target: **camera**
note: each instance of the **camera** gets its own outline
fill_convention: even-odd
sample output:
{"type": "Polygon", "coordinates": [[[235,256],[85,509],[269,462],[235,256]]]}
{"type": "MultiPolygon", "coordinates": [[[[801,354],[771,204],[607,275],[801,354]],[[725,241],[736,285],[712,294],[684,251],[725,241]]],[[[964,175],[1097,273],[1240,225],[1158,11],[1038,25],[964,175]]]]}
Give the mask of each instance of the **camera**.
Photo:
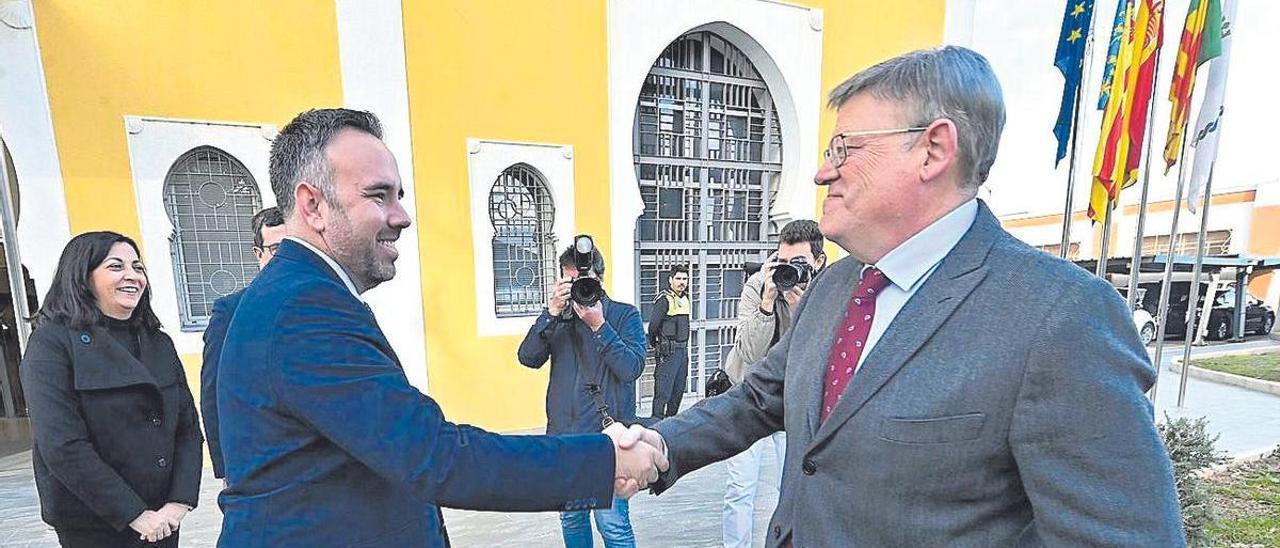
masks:
{"type": "Polygon", "coordinates": [[[794,257],[789,262],[778,265],[773,272],[773,280],[779,292],[785,292],[800,284],[805,284],[811,281],[816,271],[807,261],[800,257],[794,257]]]}
{"type": "MultiPolygon", "coordinates": [[[[794,257],[789,262],[780,264],[774,268],[772,278],[779,292],[785,292],[798,285],[810,282],[816,273],[816,269],[801,257],[794,257]]],[[[763,267],[764,263],[746,262],[743,267],[747,277],[752,275],[763,267]]]]}
{"type": "MultiPolygon", "coordinates": [[[[599,256],[595,250],[593,239],[588,234],[574,237],[573,254],[574,266],[578,272],[570,287],[570,299],[583,307],[589,307],[600,301],[604,293],[600,281],[596,278],[588,276],[593,270],[598,273],[602,270],[603,265],[596,260],[599,256]]],[[[562,316],[567,319],[572,318],[574,314],[572,307],[566,307],[562,316]]]]}

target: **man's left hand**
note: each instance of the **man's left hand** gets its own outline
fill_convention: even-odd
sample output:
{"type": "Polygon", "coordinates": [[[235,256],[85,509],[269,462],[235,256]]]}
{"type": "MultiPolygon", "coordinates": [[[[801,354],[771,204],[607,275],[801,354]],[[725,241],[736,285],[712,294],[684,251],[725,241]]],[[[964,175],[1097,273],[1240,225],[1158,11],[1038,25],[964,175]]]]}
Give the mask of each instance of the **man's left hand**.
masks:
{"type": "Polygon", "coordinates": [[[576,302],[571,303],[578,318],[586,324],[593,332],[597,332],[603,326],[605,321],[603,315],[602,304],[598,302],[589,307],[585,307],[576,302]]]}
{"type": "Polygon", "coordinates": [[[805,290],[799,286],[796,286],[783,293],[783,297],[793,311],[796,306],[797,306],[803,295],[805,290]]]}

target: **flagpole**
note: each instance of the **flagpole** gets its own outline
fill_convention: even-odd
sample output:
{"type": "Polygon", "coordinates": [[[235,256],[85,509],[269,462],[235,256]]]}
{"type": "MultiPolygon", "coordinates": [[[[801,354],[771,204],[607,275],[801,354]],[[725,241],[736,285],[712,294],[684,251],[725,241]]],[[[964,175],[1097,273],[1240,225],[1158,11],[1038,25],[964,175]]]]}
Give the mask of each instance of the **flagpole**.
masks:
{"type": "MultiPolygon", "coordinates": [[[[1148,113],[1144,132],[1148,134],[1144,139],[1143,153],[1145,157],[1143,162],[1142,189],[1133,252],[1131,260],[1130,275],[1127,298],[1129,309],[1133,310],[1136,302],[1140,262],[1149,194],[1149,168],[1152,152],[1151,142],[1154,138],[1153,122],[1156,100],[1156,84],[1159,80],[1160,52],[1158,48],[1155,53],[1155,64],[1153,68],[1152,83],[1152,90],[1148,104],[1148,113]]],[[[1162,16],[1160,26],[1163,35],[1164,18],[1162,16]]]]}
{"type": "Polygon", "coordinates": [[[1076,91],[1073,108],[1074,115],[1069,156],[1069,163],[1060,248],[1060,257],[1069,260],[1069,251],[1073,210],[1073,198],[1077,165],[1077,144],[1080,138],[1080,128],[1082,120],[1081,111],[1082,98],[1089,82],[1093,60],[1091,53],[1096,33],[1094,27],[1097,12],[1096,5],[1090,12],[1089,32],[1083,53],[1084,64],[1082,68],[1081,81],[1076,91]]]}
{"type": "Polygon", "coordinates": [[[1193,321],[1198,310],[1199,298],[1193,298],[1199,294],[1199,281],[1205,249],[1205,239],[1207,228],[1207,220],[1211,203],[1211,192],[1215,165],[1211,166],[1204,190],[1201,215],[1201,223],[1197,243],[1197,252],[1188,301],[1187,324],[1182,363],[1182,369],[1179,381],[1179,392],[1176,406],[1180,408],[1184,406],[1187,381],[1189,374],[1192,341],[1198,336],[1198,325],[1193,337],[1192,325],[1198,322],[1193,321]]]}
{"type": "MultiPolygon", "coordinates": [[[[1186,158],[1187,150],[1190,140],[1183,138],[1181,145],[1180,161],[1175,194],[1173,201],[1174,206],[1168,244],[1165,259],[1164,270],[1156,318],[1157,324],[1156,347],[1154,352],[1153,361],[1156,371],[1156,375],[1149,393],[1152,403],[1153,413],[1158,393],[1157,389],[1160,376],[1164,342],[1167,328],[1167,317],[1174,264],[1177,231],[1183,196],[1184,186],[1184,175],[1187,162],[1186,158]]],[[[1188,115],[1182,124],[1184,136],[1190,118],[1188,115]]]]}
{"type": "MultiPolygon", "coordinates": [[[[1076,91],[1075,99],[1076,121],[1076,127],[1072,128],[1073,134],[1070,146],[1068,172],[1060,248],[1060,258],[1069,259],[1069,251],[1071,227],[1073,211],[1073,196],[1075,183],[1077,142],[1079,134],[1078,124],[1080,120],[1079,113],[1080,100],[1082,95],[1083,83],[1076,91]]],[[[1085,51],[1089,49],[1087,43],[1085,51]]]]}
{"type": "Polygon", "coordinates": [[[1112,219],[1115,207],[1115,202],[1118,202],[1118,193],[1114,200],[1109,197],[1105,205],[1106,211],[1103,222],[1103,231],[1099,253],[1098,263],[1095,269],[1095,274],[1101,278],[1105,278],[1107,262],[1109,255],[1109,248],[1112,229],[1112,219]]]}

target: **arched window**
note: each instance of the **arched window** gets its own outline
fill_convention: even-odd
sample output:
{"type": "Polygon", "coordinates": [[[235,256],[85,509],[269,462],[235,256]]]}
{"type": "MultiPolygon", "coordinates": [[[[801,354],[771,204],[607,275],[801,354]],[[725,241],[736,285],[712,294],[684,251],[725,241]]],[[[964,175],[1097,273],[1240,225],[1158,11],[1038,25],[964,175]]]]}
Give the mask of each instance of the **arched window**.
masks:
{"type": "MultiPolygon", "coordinates": [[[[636,229],[637,294],[646,319],[658,292],[665,287],[671,266],[688,264],[693,307],[688,391],[701,391],[707,373],[719,368],[733,345],[737,300],[744,282],[744,262],[757,260],[777,246],[768,215],[781,178],[782,142],[780,126],[769,88],[749,59],[740,49],[713,31],[696,31],[685,34],[667,46],[651,68],[639,95],[633,132],[635,166],[644,208],[636,229]]],[[[643,396],[651,395],[651,377],[646,373],[637,392],[643,396]]]]}
{"type": "Polygon", "coordinates": [[[492,262],[494,274],[495,310],[497,317],[539,315],[545,303],[549,284],[556,279],[556,242],[553,229],[555,215],[554,206],[546,181],[539,173],[527,164],[516,164],[504,170],[496,179],[489,193],[489,216],[494,232],[492,244],[492,262]]]}
{"type": "Polygon", "coordinates": [[[256,275],[258,268],[252,249],[253,240],[250,219],[263,206],[257,184],[242,163],[219,149],[203,146],[184,153],[171,167],[165,178],[163,194],[166,213],[175,230],[170,239],[182,330],[198,330],[207,325],[213,301],[241,289],[256,275]]]}

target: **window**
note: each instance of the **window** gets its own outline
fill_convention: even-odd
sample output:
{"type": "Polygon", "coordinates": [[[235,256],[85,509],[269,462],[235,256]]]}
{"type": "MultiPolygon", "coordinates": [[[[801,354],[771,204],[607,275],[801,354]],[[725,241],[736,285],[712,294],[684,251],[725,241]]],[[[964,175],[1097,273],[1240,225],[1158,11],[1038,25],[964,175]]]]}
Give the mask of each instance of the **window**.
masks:
{"type": "MultiPolygon", "coordinates": [[[[1060,256],[1061,244],[1051,244],[1035,246],[1036,248],[1054,256],[1060,256]]],[[[1068,254],[1066,259],[1073,261],[1079,259],[1079,250],[1080,246],[1079,242],[1070,242],[1068,246],[1068,254]]]]}
{"type": "MultiPolygon", "coordinates": [[[[776,228],[770,225],[769,214],[782,174],[782,136],[772,94],[754,65],[740,49],[716,32],[695,30],[669,44],[654,63],[641,88],[634,120],[634,163],[644,208],[636,227],[638,303],[647,319],[658,292],[665,288],[670,269],[677,264],[689,266],[692,302],[690,371],[687,390],[698,391],[709,373],[720,367],[734,340],[737,300],[743,284],[745,262],[761,260],[776,247],[776,228]]],[[[652,394],[652,362],[639,382],[638,393],[645,398],[652,394]]]]}
{"type": "Polygon", "coordinates": [[[494,273],[495,311],[498,317],[539,315],[546,301],[548,286],[556,277],[556,240],[553,230],[555,213],[551,195],[542,176],[527,164],[517,164],[506,169],[497,177],[490,191],[488,205],[489,217],[494,233],[492,243],[492,264],[494,273]]]}
{"type": "MultiPolygon", "coordinates": [[[[1205,239],[1205,255],[1225,255],[1230,253],[1231,239],[1231,230],[1218,230],[1206,232],[1205,239]]],[[[1196,256],[1198,248],[1198,233],[1180,233],[1176,237],[1174,256],[1196,256]]],[[[1169,235],[1143,236],[1142,254],[1147,256],[1168,253],[1169,235]]]]}
{"type": "Polygon", "coordinates": [[[163,194],[165,211],[174,229],[169,240],[174,269],[181,324],[183,331],[198,331],[207,325],[213,302],[219,298],[242,289],[259,270],[252,250],[251,218],[263,206],[257,184],[241,162],[219,149],[203,146],[183,154],[170,168],[164,180],[163,194]]]}

